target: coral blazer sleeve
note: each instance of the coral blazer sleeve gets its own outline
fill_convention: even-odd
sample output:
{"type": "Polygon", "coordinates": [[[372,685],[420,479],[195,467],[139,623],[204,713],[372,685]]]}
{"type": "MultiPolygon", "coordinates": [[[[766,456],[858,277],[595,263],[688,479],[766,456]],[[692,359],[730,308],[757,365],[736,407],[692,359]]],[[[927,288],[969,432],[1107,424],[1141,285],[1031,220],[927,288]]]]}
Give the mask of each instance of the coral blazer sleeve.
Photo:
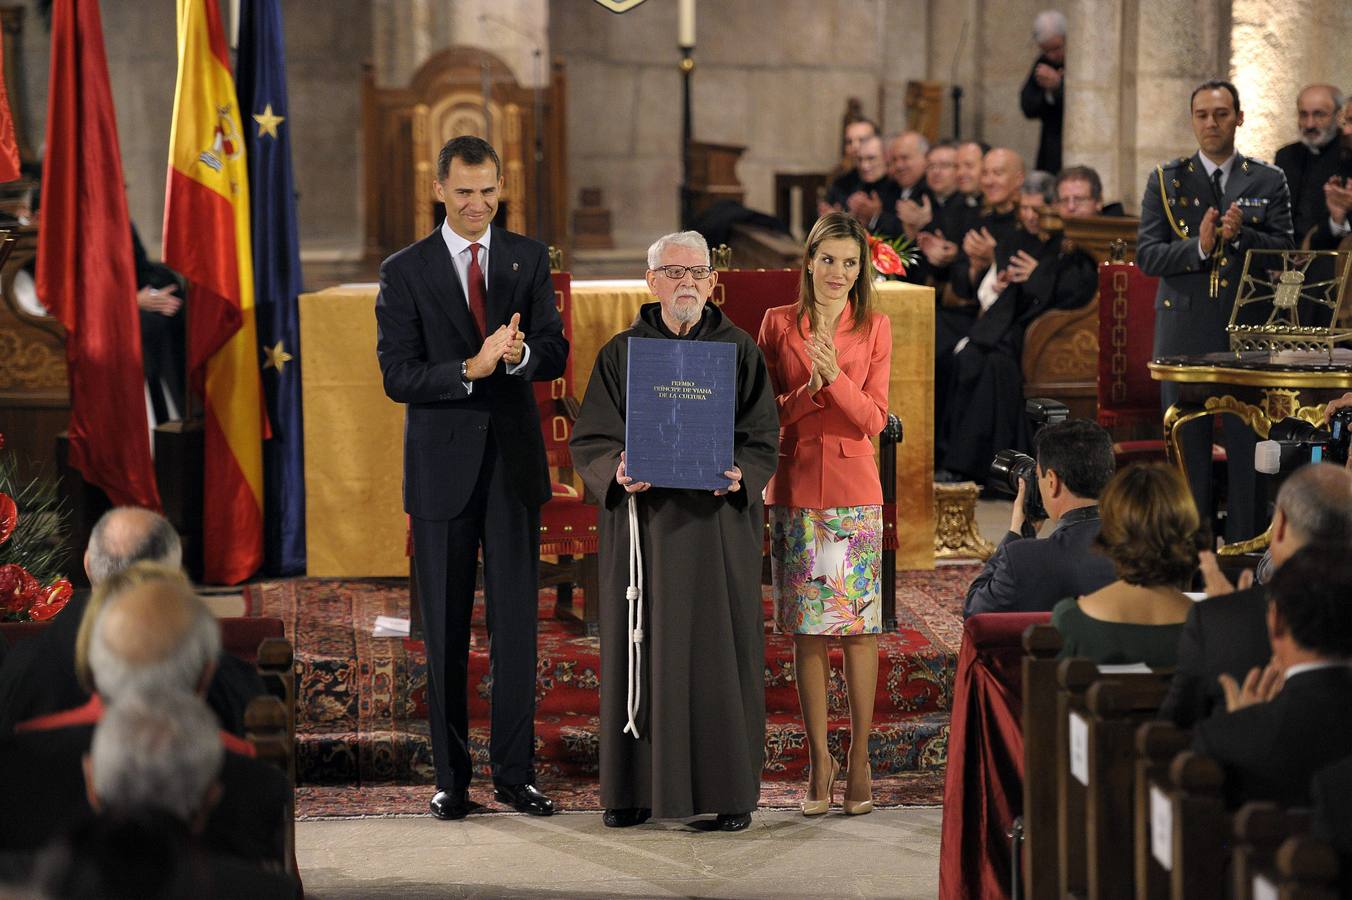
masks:
{"type": "Polygon", "coordinates": [[[891,350],[890,324],[884,315],[873,313],[866,332],[855,332],[850,321],[844,318],[834,337],[840,375],[812,396],[806,388],[811,369],[793,305],[770,309],[764,317],[758,341],[767,361],[780,415],[780,466],[766,490],[766,503],[811,508],[881,504],[881,486],[871,438],[882,430],[886,422],[891,350]]]}

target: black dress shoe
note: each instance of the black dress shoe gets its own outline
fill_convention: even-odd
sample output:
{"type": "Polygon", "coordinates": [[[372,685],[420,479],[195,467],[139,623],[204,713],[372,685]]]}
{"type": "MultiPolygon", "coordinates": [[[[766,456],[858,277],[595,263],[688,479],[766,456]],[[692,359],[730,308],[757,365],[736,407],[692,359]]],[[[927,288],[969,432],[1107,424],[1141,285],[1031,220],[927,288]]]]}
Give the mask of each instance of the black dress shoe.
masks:
{"type": "Polygon", "coordinates": [[[496,800],[508,804],[520,812],[538,816],[548,816],[553,814],[554,808],[552,800],[542,793],[532,784],[522,784],[518,785],[497,785],[495,791],[496,800]]]}
{"type": "Polygon", "coordinates": [[[752,819],[751,812],[745,813],[719,813],[716,820],[716,830],[728,832],[734,832],[744,830],[750,826],[752,819]]]}
{"type": "Polygon", "coordinates": [[[453,791],[438,790],[429,804],[432,814],[437,818],[443,820],[457,820],[465,818],[478,805],[470,802],[466,791],[453,792],[453,791]]]}
{"type": "Polygon", "coordinates": [[[622,808],[620,809],[606,809],[603,815],[603,823],[606,827],[617,828],[630,827],[645,823],[650,817],[652,811],[647,808],[622,808]]]}

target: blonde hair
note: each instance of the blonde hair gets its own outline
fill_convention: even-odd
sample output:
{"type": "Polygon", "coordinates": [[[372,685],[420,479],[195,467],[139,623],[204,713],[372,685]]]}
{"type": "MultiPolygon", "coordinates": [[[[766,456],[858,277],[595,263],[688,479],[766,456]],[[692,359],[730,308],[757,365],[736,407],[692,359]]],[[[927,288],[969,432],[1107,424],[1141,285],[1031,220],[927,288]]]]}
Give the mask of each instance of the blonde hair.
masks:
{"type": "Polygon", "coordinates": [[[816,333],[820,320],[810,268],[810,264],[818,248],[825,240],[842,239],[854,241],[859,249],[858,275],[850,290],[848,298],[853,318],[853,331],[867,330],[871,311],[876,302],[876,293],[868,234],[860,223],[851,216],[840,212],[831,212],[818,219],[807,238],[801,270],[800,287],[797,303],[797,320],[808,319],[810,332],[816,333]]]}
{"type": "Polygon", "coordinates": [[[142,584],[160,581],[168,582],[171,586],[188,594],[193,594],[191,584],[180,568],[144,560],[108,576],[94,587],[80,623],[75,646],[75,666],[77,678],[84,689],[92,693],[95,688],[89,661],[89,650],[98,617],[108,600],[142,584]]]}
{"type": "Polygon", "coordinates": [[[1199,515],[1185,479],[1175,467],[1161,463],[1132,465],[1118,472],[1110,481],[1099,498],[1100,529],[1094,543],[1111,558],[1120,579],[1138,586],[1182,585],[1192,576],[1198,564],[1199,515]]]}

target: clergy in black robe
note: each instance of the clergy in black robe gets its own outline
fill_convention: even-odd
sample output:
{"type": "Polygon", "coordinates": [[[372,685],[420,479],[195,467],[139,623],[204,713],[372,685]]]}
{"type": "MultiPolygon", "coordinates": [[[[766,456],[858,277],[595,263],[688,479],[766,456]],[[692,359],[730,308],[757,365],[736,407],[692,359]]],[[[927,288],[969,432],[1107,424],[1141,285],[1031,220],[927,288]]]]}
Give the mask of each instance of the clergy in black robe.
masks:
{"type": "Polygon", "coordinates": [[[610,340],[598,354],[570,443],[575,468],[600,505],[601,795],[608,826],[636,825],[651,815],[669,819],[718,812],[717,828],[736,831],[747,826],[759,799],[765,733],[764,614],[760,581],[764,527],[762,491],[778,465],[778,414],[765,362],[753,338],[727,320],[716,306],[705,303],[718,276],[710,271],[707,244],[694,232],[660,238],[649,258],[661,263],[646,276],[660,303],[645,304],[631,327],[610,340]],[[737,346],[733,476],[727,489],[718,492],[650,487],[633,482],[623,472],[628,337],[728,342],[737,346]],[[628,600],[630,537],[628,498],[635,498],[643,563],[643,631],[636,737],[624,731],[628,722],[629,642],[628,600]]]}
{"type": "Polygon", "coordinates": [[[983,291],[997,291],[993,304],[985,305],[949,362],[948,396],[944,404],[945,419],[939,423],[944,454],[937,458],[942,469],[980,483],[985,481],[994,453],[1007,448],[1027,452],[1032,442],[1024,411],[1022,369],[1023,334],[1028,324],[1047,310],[1077,308],[1091,301],[1097,289],[1097,265],[1089,254],[1066,244],[1061,233],[1034,236],[1036,215],[996,247],[997,283],[984,285],[983,291]],[[1036,263],[1023,282],[1011,282],[1010,259],[1019,254],[1025,268],[1030,256],[1036,263]]]}

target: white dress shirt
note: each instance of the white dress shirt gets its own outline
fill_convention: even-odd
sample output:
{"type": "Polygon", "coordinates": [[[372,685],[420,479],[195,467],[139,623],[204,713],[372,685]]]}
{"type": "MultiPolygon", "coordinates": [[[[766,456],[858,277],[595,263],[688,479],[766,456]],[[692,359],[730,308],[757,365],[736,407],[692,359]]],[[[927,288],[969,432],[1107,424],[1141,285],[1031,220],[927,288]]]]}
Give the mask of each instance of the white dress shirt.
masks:
{"type": "MultiPolygon", "coordinates": [[[[477,240],[471,241],[456,233],[449,225],[449,220],[443,220],[441,234],[450,254],[468,309],[469,303],[468,272],[473,254],[469,248],[472,243],[479,244],[478,262],[484,278],[485,298],[485,306],[487,301],[490,243],[491,239],[491,226],[477,240]]],[[[516,374],[528,363],[530,352],[529,346],[523,344],[523,354],[520,362],[506,367],[507,374],[516,374]]],[[[463,382],[467,391],[472,392],[473,387],[472,382],[463,382]]],[[[471,308],[471,319],[474,314],[471,308]]]]}

